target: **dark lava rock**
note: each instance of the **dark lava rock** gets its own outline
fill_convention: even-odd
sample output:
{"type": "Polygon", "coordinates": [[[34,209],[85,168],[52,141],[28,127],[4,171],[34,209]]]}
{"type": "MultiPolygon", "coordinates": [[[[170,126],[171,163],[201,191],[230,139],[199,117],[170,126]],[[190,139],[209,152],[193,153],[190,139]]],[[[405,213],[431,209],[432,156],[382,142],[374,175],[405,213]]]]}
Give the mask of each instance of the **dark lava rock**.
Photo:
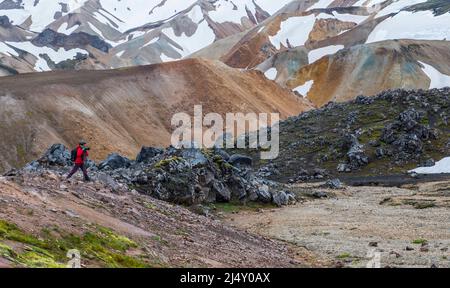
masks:
{"type": "Polygon", "coordinates": [[[285,206],[296,202],[295,196],[290,192],[283,191],[279,191],[273,195],[273,203],[280,207],[283,206],[285,206]]]}
{"type": "Polygon", "coordinates": [[[351,134],[346,137],[350,147],[347,153],[348,162],[350,170],[356,170],[361,167],[365,166],[369,164],[369,157],[365,154],[364,147],[364,146],[360,144],[357,138],[354,134],[351,134]]]}
{"type": "Polygon", "coordinates": [[[98,167],[101,170],[115,170],[121,168],[126,168],[130,166],[131,165],[131,161],[127,158],[115,153],[108,155],[107,159],[100,163],[98,167]]]}
{"type": "Polygon", "coordinates": [[[243,155],[237,154],[233,155],[232,155],[228,161],[228,162],[234,166],[249,166],[251,167],[253,162],[252,158],[243,155]]]}
{"type": "Polygon", "coordinates": [[[329,195],[325,192],[315,192],[311,195],[315,198],[319,198],[317,199],[323,198],[327,198],[328,196],[329,195]]]}
{"type": "Polygon", "coordinates": [[[378,247],[378,242],[370,242],[369,245],[369,247],[378,247]]]}
{"type": "Polygon", "coordinates": [[[214,149],[214,153],[217,155],[221,156],[223,160],[228,161],[229,161],[230,157],[230,156],[226,151],[222,149],[216,149],[218,148],[214,149]]]}
{"type": "Polygon", "coordinates": [[[359,97],[358,95],[354,101],[354,103],[364,105],[369,105],[373,103],[374,101],[373,97],[368,97],[361,95],[359,97]]]}
{"type": "Polygon", "coordinates": [[[423,118],[423,114],[413,108],[410,108],[400,113],[397,120],[385,126],[382,132],[380,139],[383,142],[392,146],[394,151],[393,155],[396,160],[406,160],[417,159],[423,153],[424,145],[424,141],[437,138],[437,135],[436,131],[428,126],[421,124],[423,118]]]}
{"type": "Polygon", "coordinates": [[[181,152],[181,157],[186,160],[187,160],[189,164],[193,167],[202,166],[204,166],[208,164],[208,158],[204,155],[200,149],[192,148],[188,149],[183,149],[181,152]]]}
{"type": "Polygon", "coordinates": [[[435,166],[435,160],[431,158],[427,160],[420,166],[425,167],[431,167],[435,166]]]}
{"type": "Polygon", "coordinates": [[[155,158],[157,156],[163,153],[165,151],[162,149],[150,147],[142,147],[141,151],[139,153],[136,158],[136,162],[140,163],[145,162],[149,162],[155,158]]]}
{"type": "Polygon", "coordinates": [[[55,165],[64,166],[68,166],[72,165],[71,156],[71,152],[62,144],[54,144],[45,152],[44,156],[39,159],[38,162],[42,164],[55,165]]]}
{"type": "Polygon", "coordinates": [[[330,179],[332,180],[328,180],[325,184],[326,187],[330,189],[342,189],[343,187],[342,182],[338,179],[330,179]]]}
{"type": "Polygon", "coordinates": [[[67,35],[60,33],[54,31],[48,28],[43,31],[36,37],[32,41],[33,44],[39,47],[42,47],[46,46],[51,47],[64,48],[67,50],[77,48],[82,48],[89,45],[105,53],[107,53],[112,46],[97,36],[91,35],[85,32],[73,33],[71,35],[67,35]]]}
{"type": "Polygon", "coordinates": [[[2,16],[0,16],[0,26],[4,28],[8,28],[12,27],[12,25],[9,18],[7,17],[9,16],[4,15],[2,16]]]}

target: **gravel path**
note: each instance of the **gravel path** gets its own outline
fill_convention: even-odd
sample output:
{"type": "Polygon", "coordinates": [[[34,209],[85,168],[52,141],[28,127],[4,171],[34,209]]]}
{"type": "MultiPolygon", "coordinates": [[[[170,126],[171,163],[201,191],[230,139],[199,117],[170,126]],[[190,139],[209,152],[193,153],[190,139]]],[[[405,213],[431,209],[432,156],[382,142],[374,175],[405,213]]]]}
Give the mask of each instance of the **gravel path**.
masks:
{"type": "Polygon", "coordinates": [[[230,222],[239,227],[244,228],[262,235],[290,242],[306,248],[316,254],[333,261],[337,266],[354,267],[366,267],[369,259],[368,252],[380,252],[380,267],[450,267],[450,208],[444,205],[450,204],[450,194],[449,183],[432,185],[427,184],[406,188],[362,187],[350,187],[338,193],[335,198],[309,201],[293,206],[275,210],[266,210],[260,213],[244,212],[231,216],[230,222]],[[414,199],[425,199],[440,204],[427,209],[417,209],[410,205],[405,205],[414,199]],[[422,240],[426,240],[427,244],[422,244],[422,240]],[[383,201],[389,204],[380,205],[383,201]]]}

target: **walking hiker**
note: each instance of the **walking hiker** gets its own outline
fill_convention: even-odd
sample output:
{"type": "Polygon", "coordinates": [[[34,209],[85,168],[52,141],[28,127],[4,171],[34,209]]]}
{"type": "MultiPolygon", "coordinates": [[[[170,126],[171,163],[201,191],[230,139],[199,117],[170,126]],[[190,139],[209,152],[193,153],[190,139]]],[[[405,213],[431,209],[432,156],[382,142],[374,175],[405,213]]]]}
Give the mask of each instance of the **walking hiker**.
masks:
{"type": "Polygon", "coordinates": [[[85,182],[86,181],[90,181],[90,179],[87,173],[87,170],[85,166],[85,162],[87,158],[89,155],[88,151],[91,149],[86,146],[87,143],[84,140],[80,141],[78,146],[71,152],[71,159],[74,163],[74,166],[72,170],[67,177],[67,180],[71,178],[79,169],[81,169],[83,173],[85,182]]]}

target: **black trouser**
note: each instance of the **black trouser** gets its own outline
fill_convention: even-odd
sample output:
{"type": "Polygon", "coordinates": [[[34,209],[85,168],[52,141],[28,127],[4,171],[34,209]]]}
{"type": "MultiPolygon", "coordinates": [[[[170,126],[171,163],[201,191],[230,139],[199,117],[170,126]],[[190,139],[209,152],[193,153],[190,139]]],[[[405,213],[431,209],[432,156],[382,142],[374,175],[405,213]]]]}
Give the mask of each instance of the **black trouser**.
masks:
{"type": "Polygon", "coordinates": [[[67,177],[67,179],[69,179],[80,169],[82,170],[84,177],[84,178],[86,181],[90,180],[89,175],[88,177],[86,166],[85,168],[84,164],[75,164],[75,165],[72,170],[67,177]]]}

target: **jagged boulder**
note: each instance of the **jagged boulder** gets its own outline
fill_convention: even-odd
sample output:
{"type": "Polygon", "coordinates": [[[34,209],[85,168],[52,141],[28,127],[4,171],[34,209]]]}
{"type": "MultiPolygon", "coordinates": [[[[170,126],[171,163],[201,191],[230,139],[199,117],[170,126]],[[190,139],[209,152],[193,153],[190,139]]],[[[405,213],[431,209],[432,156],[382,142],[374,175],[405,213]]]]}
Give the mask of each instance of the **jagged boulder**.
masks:
{"type": "Polygon", "coordinates": [[[283,191],[279,191],[273,195],[273,203],[280,207],[283,206],[289,205],[296,202],[296,198],[295,197],[291,192],[283,191]]]}
{"type": "Polygon", "coordinates": [[[155,158],[157,156],[163,153],[164,151],[163,149],[151,147],[142,147],[140,152],[139,153],[136,158],[136,162],[141,163],[145,162],[149,162],[155,158]]]}
{"type": "MultiPolygon", "coordinates": [[[[425,114],[413,108],[409,108],[399,114],[398,119],[386,125],[379,140],[385,143],[391,145],[392,155],[396,160],[405,161],[419,158],[424,149],[424,141],[438,138],[435,130],[426,125],[422,124],[421,123],[425,114]]],[[[379,150],[377,153],[377,157],[382,158],[382,156],[379,150]]]]}
{"type": "Polygon", "coordinates": [[[214,153],[217,155],[221,156],[224,161],[229,161],[230,157],[230,156],[226,151],[222,149],[216,149],[218,148],[214,149],[214,153]]]}
{"type": "Polygon", "coordinates": [[[181,157],[186,160],[188,161],[191,166],[196,167],[204,166],[208,164],[208,160],[206,156],[204,155],[200,149],[192,148],[188,149],[185,149],[181,151],[181,157]]]}
{"type": "Polygon", "coordinates": [[[108,155],[107,159],[100,163],[98,167],[101,170],[115,170],[121,168],[128,168],[131,164],[132,162],[127,158],[115,153],[108,155]]]}
{"type": "Polygon", "coordinates": [[[339,180],[341,179],[331,179],[327,181],[326,180],[325,186],[330,189],[342,189],[343,187],[343,185],[341,181],[339,180]]]}
{"type": "Polygon", "coordinates": [[[269,190],[269,186],[267,185],[261,185],[261,186],[257,188],[257,192],[258,200],[261,202],[266,203],[270,203],[272,200],[272,195],[269,190]]]}
{"type": "Polygon", "coordinates": [[[252,158],[250,158],[250,157],[238,154],[235,154],[231,156],[228,161],[231,165],[236,166],[246,166],[251,167],[253,162],[252,158]]]}
{"type": "Polygon", "coordinates": [[[364,145],[360,144],[355,134],[350,134],[346,136],[346,144],[349,148],[347,154],[347,158],[348,162],[345,167],[342,165],[338,166],[338,172],[346,172],[350,169],[351,171],[356,170],[369,164],[369,157],[365,153],[364,149],[364,145]]]}
{"type": "Polygon", "coordinates": [[[230,189],[222,182],[217,180],[214,180],[211,186],[211,192],[215,194],[216,196],[216,201],[219,202],[227,202],[231,201],[232,197],[232,193],[230,189]]]}
{"type": "Polygon", "coordinates": [[[350,173],[352,170],[350,165],[345,163],[339,163],[337,167],[337,171],[340,173],[350,173]]]}
{"type": "MultiPolygon", "coordinates": [[[[47,168],[58,167],[64,169],[68,168],[74,164],[71,160],[71,151],[66,147],[62,144],[55,144],[48,148],[42,157],[35,161],[29,163],[22,169],[29,172],[35,172],[47,168]]],[[[97,168],[95,162],[89,159],[85,159],[85,168],[95,171],[97,168]]]]}
{"type": "Polygon", "coordinates": [[[71,154],[69,150],[62,144],[53,144],[38,161],[40,164],[53,165],[64,166],[68,166],[72,165],[71,156],[71,154]]]}

